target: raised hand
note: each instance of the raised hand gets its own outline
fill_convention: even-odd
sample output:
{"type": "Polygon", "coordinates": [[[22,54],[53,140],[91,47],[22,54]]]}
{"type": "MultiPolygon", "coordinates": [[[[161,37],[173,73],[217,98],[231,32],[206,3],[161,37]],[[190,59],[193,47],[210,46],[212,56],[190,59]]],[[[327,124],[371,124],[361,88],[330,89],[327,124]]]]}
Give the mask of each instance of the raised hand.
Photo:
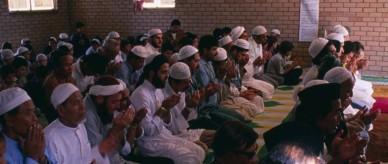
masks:
{"type": "Polygon", "coordinates": [[[201,96],[200,91],[196,91],[191,95],[187,95],[186,98],[186,106],[189,107],[193,107],[191,108],[198,106],[201,100],[201,96]]]}
{"type": "Polygon", "coordinates": [[[134,109],[128,109],[126,110],[121,112],[118,116],[113,119],[113,127],[116,128],[120,129],[121,130],[130,125],[134,119],[135,115],[134,109]]]}
{"type": "Polygon", "coordinates": [[[177,95],[173,95],[169,97],[163,101],[162,106],[163,107],[169,110],[177,104],[179,103],[180,99],[180,95],[176,94],[177,95]]]}
{"type": "Polygon", "coordinates": [[[38,161],[43,158],[44,158],[44,151],[45,147],[44,134],[43,129],[39,123],[35,123],[35,124],[31,126],[28,130],[28,134],[27,137],[22,144],[23,152],[29,157],[33,159],[38,161]]]}
{"type": "Polygon", "coordinates": [[[134,124],[138,124],[144,119],[147,114],[148,110],[147,112],[147,109],[143,108],[141,109],[138,111],[137,111],[133,120],[133,122],[134,124]]]}

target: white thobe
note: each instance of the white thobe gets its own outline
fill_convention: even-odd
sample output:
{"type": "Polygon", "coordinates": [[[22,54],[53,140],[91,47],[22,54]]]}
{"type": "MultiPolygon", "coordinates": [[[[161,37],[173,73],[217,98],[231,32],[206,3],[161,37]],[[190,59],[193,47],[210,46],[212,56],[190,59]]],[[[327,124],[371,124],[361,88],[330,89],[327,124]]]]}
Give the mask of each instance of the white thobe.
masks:
{"type": "Polygon", "coordinates": [[[309,82],[318,78],[318,67],[317,65],[313,65],[303,77],[303,79],[302,84],[305,85],[309,82]]]}
{"type": "Polygon", "coordinates": [[[273,85],[267,82],[260,80],[254,78],[254,69],[252,64],[249,63],[244,66],[244,67],[246,71],[242,79],[242,85],[248,88],[252,88],[262,92],[263,94],[263,98],[266,99],[270,99],[272,98],[275,91],[275,89],[273,85]]]}
{"type": "MultiPolygon", "coordinates": [[[[204,130],[202,129],[196,129],[188,130],[189,126],[188,121],[182,114],[182,112],[186,107],[186,101],[185,103],[186,97],[184,92],[182,92],[176,93],[171,87],[167,82],[165,88],[161,89],[158,89],[156,92],[157,101],[160,103],[162,102],[169,97],[173,95],[179,94],[180,96],[180,100],[178,104],[173,107],[170,111],[171,111],[171,124],[166,124],[166,127],[170,130],[172,134],[186,139],[191,141],[195,141],[199,140],[201,135],[204,130]]],[[[195,112],[193,108],[190,113],[195,112]]]]}
{"type": "Polygon", "coordinates": [[[51,123],[44,129],[46,145],[52,151],[53,155],[57,162],[61,164],[80,163],[89,164],[94,160],[98,163],[109,164],[109,158],[105,158],[100,155],[98,146],[91,148],[88,138],[87,134],[86,129],[83,123],[81,123],[76,127],[74,128],[66,126],[57,119],[51,123]]]}
{"type": "Polygon", "coordinates": [[[159,48],[156,48],[149,43],[147,43],[145,47],[146,51],[147,49],[148,55],[148,56],[145,60],[145,64],[146,64],[150,63],[153,59],[155,57],[158,55],[162,54],[161,53],[159,48]]]}
{"type": "Polygon", "coordinates": [[[142,120],[141,125],[144,130],[144,136],[138,140],[138,143],[141,153],[147,156],[162,157],[170,158],[177,164],[197,164],[202,163],[205,157],[205,152],[201,147],[190,141],[173,135],[165,126],[166,124],[160,117],[155,114],[161,105],[157,100],[155,92],[156,92],[156,88],[146,79],[143,84],[136,89],[131,96],[131,101],[136,110],[144,108],[148,111],[146,117],[142,120]]]}
{"type": "Polygon", "coordinates": [[[80,59],[78,59],[73,65],[72,77],[75,79],[76,85],[79,89],[80,89],[81,93],[86,91],[88,87],[89,86],[94,84],[95,77],[93,76],[85,76],[82,72],[80,66],[80,59]]]}
{"type": "MultiPolygon", "coordinates": [[[[262,44],[257,44],[255,40],[251,37],[249,39],[249,62],[252,63],[259,57],[263,58],[263,51],[262,44]]],[[[263,65],[261,66],[254,66],[254,75],[260,75],[264,73],[264,67],[263,65]]]]}

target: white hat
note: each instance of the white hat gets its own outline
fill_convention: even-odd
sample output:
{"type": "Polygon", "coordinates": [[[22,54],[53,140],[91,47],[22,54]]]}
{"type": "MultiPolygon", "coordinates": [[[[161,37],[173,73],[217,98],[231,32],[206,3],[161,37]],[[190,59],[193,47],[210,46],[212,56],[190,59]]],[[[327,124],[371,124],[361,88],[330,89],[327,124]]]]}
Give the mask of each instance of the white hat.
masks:
{"type": "Polygon", "coordinates": [[[240,36],[244,33],[245,29],[243,26],[238,26],[234,28],[233,28],[230,34],[233,41],[234,41],[238,39],[239,39],[240,36]]]}
{"type": "Polygon", "coordinates": [[[56,86],[52,93],[50,98],[51,102],[51,103],[54,107],[56,110],[58,107],[58,106],[65,102],[71,95],[79,90],[77,87],[70,83],[63,83],[65,84],[61,84],[57,86],[56,86]]]}
{"type": "Polygon", "coordinates": [[[339,33],[332,33],[328,35],[327,38],[329,40],[335,40],[341,42],[339,43],[344,43],[345,42],[344,35],[339,33]]]}
{"type": "Polygon", "coordinates": [[[241,48],[247,50],[249,50],[249,42],[243,39],[240,39],[236,40],[233,44],[233,45],[241,48]]]}
{"type": "Polygon", "coordinates": [[[217,48],[217,54],[213,59],[213,60],[218,62],[223,61],[225,61],[227,58],[227,53],[225,49],[223,48],[219,48],[221,47],[217,48]]]}
{"type": "Polygon", "coordinates": [[[309,81],[305,86],[304,89],[305,89],[315,86],[323,84],[325,84],[330,83],[328,81],[324,80],[313,80],[309,81]]]}
{"type": "Polygon", "coordinates": [[[61,41],[57,44],[57,48],[62,47],[60,46],[65,46],[66,47],[70,50],[74,49],[73,48],[73,45],[70,43],[62,41],[61,41]]]}
{"type": "Polygon", "coordinates": [[[225,36],[218,40],[219,44],[220,47],[221,45],[221,47],[226,45],[234,41],[232,39],[228,34],[227,36],[225,36]]]}
{"type": "Polygon", "coordinates": [[[94,42],[98,44],[99,45],[101,45],[101,41],[99,39],[95,38],[90,41],[93,42],[94,42]]]}
{"type": "Polygon", "coordinates": [[[279,29],[273,29],[271,32],[278,35],[281,35],[281,33],[279,29]]]}
{"type": "Polygon", "coordinates": [[[198,49],[190,45],[186,45],[188,46],[185,46],[180,49],[177,57],[178,61],[181,61],[182,60],[190,57],[197,53],[198,53],[198,49]]]}
{"type": "Polygon", "coordinates": [[[191,74],[190,69],[188,65],[182,62],[177,62],[170,67],[169,76],[174,79],[181,80],[191,79],[191,74]]]}
{"type": "Polygon", "coordinates": [[[266,33],[267,33],[267,29],[263,26],[259,26],[261,25],[254,27],[252,30],[252,35],[262,35],[266,33]]]}
{"type": "Polygon", "coordinates": [[[47,60],[47,56],[45,54],[41,53],[37,55],[36,58],[36,62],[38,62],[40,60],[47,60]]]}
{"type": "Polygon", "coordinates": [[[29,49],[25,47],[22,46],[18,48],[16,54],[16,55],[20,55],[21,54],[29,51],[29,49]]]}
{"type": "Polygon", "coordinates": [[[158,34],[162,34],[163,32],[159,29],[152,29],[148,31],[148,37],[151,37],[158,34]]]}
{"type": "Polygon", "coordinates": [[[110,31],[106,37],[106,40],[111,39],[120,39],[120,34],[119,33],[115,31],[111,31],[111,33],[110,31]]]}
{"type": "Polygon", "coordinates": [[[12,87],[14,88],[9,88],[4,90],[0,92],[0,115],[2,115],[8,112],[13,109],[30,100],[31,100],[26,91],[18,87],[12,87]]]}
{"type": "Polygon", "coordinates": [[[346,81],[350,79],[353,81],[354,79],[352,73],[346,69],[342,67],[337,67],[333,68],[326,73],[324,77],[324,80],[326,80],[331,83],[336,83],[341,84],[346,81]]]}
{"type": "Polygon", "coordinates": [[[27,41],[28,42],[31,40],[29,38],[23,38],[21,41],[21,45],[25,45],[27,41]]]}
{"type": "Polygon", "coordinates": [[[60,33],[59,35],[59,39],[63,40],[67,40],[69,37],[67,33],[60,33]]]}
{"type": "Polygon", "coordinates": [[[131,49],[131,52],[135,54],[137,56],[142,58],[146,58],[149,57],[149,53],[145,47],[138,45],[134,47],[131,49]]]}
{"type": "Polygon", "coordinates": [[[143,41],[148,39],[149,35],[148,33],[144,33],[139,40],[140,42],[144,42],[143,41]]]}
{"type": "Polygon", "coordinates": [[[53,41],[57,42],[57,39],[53,36],[52,35],[49,39],[49,40],[53,40],[53,41]]]}
{"type": "Polygon", "coordinates": [[[322,50],[326,45],[328,42],[328,40],[324,38],[315,38],[317,39],[313,40],[309,47],[309,53],[312,58],[318,57],[317,56],[322,50]]]}
{"type": "Polygon", "coordinates": [[[14,54],[12,50],[10,49],[5,49],[1,50],[1,56],[2,60],[5,60],[10,59],[14,57],[14,54]]]}
{"type": "Polygon", "coordinates": [[[337,26],[336,24],[333,28],[333,32],[341,34],[344,36],[348,36],[349,34],[348,30],[343,26],[339,24],[337,26]]]}

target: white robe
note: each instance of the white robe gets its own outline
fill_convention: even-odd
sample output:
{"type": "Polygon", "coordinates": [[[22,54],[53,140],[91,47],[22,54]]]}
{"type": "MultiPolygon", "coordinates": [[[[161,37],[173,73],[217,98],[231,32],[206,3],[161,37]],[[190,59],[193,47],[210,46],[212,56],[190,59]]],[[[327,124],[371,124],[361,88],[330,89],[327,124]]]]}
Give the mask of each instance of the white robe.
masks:
{"type": "MultiPolygon", "coordinates": [[[[263,57],[263,51],[262,44],[257,44],[255,40],[251,37],[249,39],[249,62],[252,63],[259,57],[263,57]]],[[[262,75],[264,72],[264,67],[263,65],[261,66],[254,66],[254,75],[262,75]]]]}
{"type": "Polygon", "coordinates": [[[313,65],[309,70],[303,77],[303,79],[302,84],[305,85],[310,81],[313,80],[317,79],[318,75],[318,67],[317,65],[313,65]]]}
{"type": "MultiPolygon", "coordinates": [[[[167,125],[166,127],[170,130],[172,134],[186,139],[190,141],[195,141],[199,140],[201,135],[204,130],[202,129],[194,129],[188,130],[189,126],[188,121],[182,114],[182,112],[186,107],[186,103],[185,101],[186,97],[184,92],[179,92],[181,93],[178,93],[180,96],[180,100],[178,104],[171,109],[171,124],[167,125]]],[[[177,94],[175,92],[167,82],[165,88],[156,90],[157,101],[160,103],[164,101],[167,98],[173,95],[177,94]]],[[[195,112],[196,109],[192,109],[191,113],[195,112]]]]}
{"type": "Polygon", "coordinates": [[[358,104],[358,105],[365,106],[369,109],[373,109],[372,108],[376,100],[372,97],[374,91],[373,90],[373,85],[371,82],[367,81],[361,79],[361,76],[359,72],[356,72],[355,77],[355,84],[353,90],[353,94],[352,101],[358,104]]]}
{"type": "Polygon", "coordinates": [[[79,89],[80,89],[81,93],[86,91],[87,87],[90,85],[94,84],[94,81],[95,77],[93,76],[85,76],[82,72],[80,66],[80,59],[78,59],[73,65],[72,77],[75,79],[76,85],[79,89]]]}
{"type": "Polygon", "coordinates": [[[95,160],[99,164],[109,164],[109,158],[105,158],[100,155],[98,146],[91,148],[87,135],[85,127],[83,123],[79,124],[77,128],[72,128],[64,125],[57,119],[49,124],[44,130],[46,145],[50,150],[53,154],[53,155],[57,162],[61,164],[80,163],[88,164],[95,160]]]}
{"type": "Polygon", "coordinates": [[[270,99],[272,98],[275,91],[275,89],[273,85],[267,82],[260,80],[258,80],[253,77],[254,73],[254,69],[252,64],[248,63],[248,64],[244,66],[245,70],[247,71],[244,75],[242,79],[242,85],[248,88],[248,87],[261,91],[263,94],[263,98],[266,99],[270,99]]]}
{"type": "Polygon", "coordinates": [[[147,156],[153,156],[166,157],[171,159],[177,164],[197,164],[202,163],[205,157],[205,153],[203,149],[199,146],[192,142],[182,138],[175,136],[165,127],[166,123],[158,116],[155,115],[156,111],[158,110],[161,105],[157,100],[155,95],[156,89],[149,81],[145,80],[143,84],[136,89],[131,96],[131,101],[136,110],[139,110],[143,108],[147,109],[148,112],[145,118],[142,120],[141,125],[144,130],[144,136],[138,140],[138,143],[141,153],[147,156]]]}
{"type": "Polygon", "coordinates": [[[149,43],[147,43],[145,47],[148,53],[148,57],[145,60],[145,64],[146,64],[150,63],[153,59],[155,56],[156,58],[156,56],[161,54],[160,49],[154,47],[149,43]]]}

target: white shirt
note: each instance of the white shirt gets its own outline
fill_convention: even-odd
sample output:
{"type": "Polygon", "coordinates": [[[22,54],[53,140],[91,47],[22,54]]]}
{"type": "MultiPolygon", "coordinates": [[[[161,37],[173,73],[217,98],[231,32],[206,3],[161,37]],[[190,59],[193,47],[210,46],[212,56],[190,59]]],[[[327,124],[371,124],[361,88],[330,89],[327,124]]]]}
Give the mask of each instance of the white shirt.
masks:
{"type": "Polygon", "coordinates": [[[85,76],[82,72],[80,66],[80,59],[78,59],[73,65],[72,77],[75,79],[76,85],[79,89],[80,89],[81,93],[85,91],[89,85],[93,85],[94,83],[95,77],[93,76],[85,76]]]}
{"type": "Polygon", "coordinates": [[[57,119],[44,129],[46,144],[53,154],[58,163],[66,164],[71,163],[82,163],[89,164],[94,160],[98,163],[110,164],[108,158],[103,158],[99,152],[98,145],[92,149],[90,145],[85,127],[83,123],[79,124],[77,128],[72,128],[64,125],[57,119]]]}
{"type": "Polygon", "coordinates": [[[161,53],[159,48],[156,48],[149,43],[147,43],[145,47],[147,51],[149,56],[145,59],[145,64],[147,64],[151,62],[155,56],[160,55],[161,53]]]}
{"type": "MultiPolygon", "coordinates": [[[[249,39],[249,62],[252,63],[259,57],[263,58],[263,51],[262,44],[257,44],[255,40],[251,37],[249,39]]],[[[258,66],[254,66],[254,74],[263,74],[264,72],[264,67],[262,66],[256,67],[258,66]]]]}

